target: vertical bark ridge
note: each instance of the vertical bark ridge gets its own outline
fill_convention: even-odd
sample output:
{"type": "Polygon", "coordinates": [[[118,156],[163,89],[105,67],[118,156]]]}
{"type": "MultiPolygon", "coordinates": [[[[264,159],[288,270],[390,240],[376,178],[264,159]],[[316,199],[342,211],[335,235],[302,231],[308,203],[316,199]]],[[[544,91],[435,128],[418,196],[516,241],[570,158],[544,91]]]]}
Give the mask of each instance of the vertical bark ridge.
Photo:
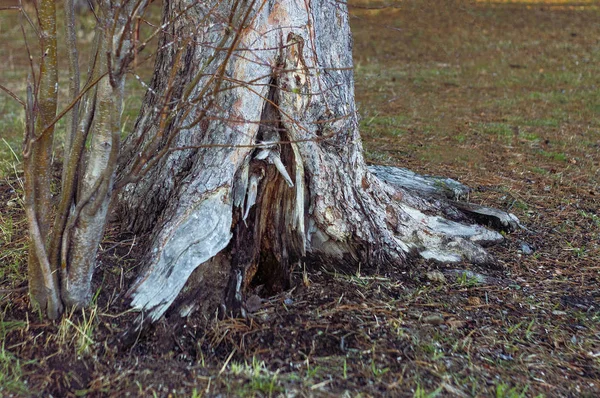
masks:
{"type": "MultiPolygon", "coordinates": [[[[198,70],[198,65],[193,56],[198,50],[197,43],[205,38],[199,38],[188,43],[187,48],[182,48],[173,41],[188,37],[194,32],[186,18],[174,18],[183,12],[185,5],[181,2],[165,1],[163,5],[163,16],[162,21],[165,31],[161,36],[152,80],[146,94],[133,133],[128,136],[124,143],[124,151],[120,158],[118,174],[122,177],[130,172],[134,162],[141,154],[140,148],[147,144],[157,134],[163,112],[173,112],[171,126],[181,123],[179,114],[172,105],[163,109],[162,95],[170,91],[170,98],[173,103],[181,99],[183,91],[198,70]],[[174,67],[177,68],[175,79],[170,85],[168,77],[174,67]],[[174,65],[179,51],[183,52],[181,63],[174,65]]],[[[165,207],[168,199],[177,185],[190,171],[196,150],[190,149],[170,154],[159,166],[147,171],[143,178],[137,184],[125,186],[122,203],[127,202],[127,210],[119,209],[124,222],[131,230],[140,233],[150,230],[165,207]],[[164,174],[168,174],[168,178],[164,178],[164,174]]],[[[196,144],[191,134],[184,132],[180,135],[177,145],[190,146],[196,144]]],[[[157,150],[165,146],[169,134],[165,134],[158,144],[157,150]]],[[[203,134],[203,129],[199,129],[196,134],[203,134]]]]}

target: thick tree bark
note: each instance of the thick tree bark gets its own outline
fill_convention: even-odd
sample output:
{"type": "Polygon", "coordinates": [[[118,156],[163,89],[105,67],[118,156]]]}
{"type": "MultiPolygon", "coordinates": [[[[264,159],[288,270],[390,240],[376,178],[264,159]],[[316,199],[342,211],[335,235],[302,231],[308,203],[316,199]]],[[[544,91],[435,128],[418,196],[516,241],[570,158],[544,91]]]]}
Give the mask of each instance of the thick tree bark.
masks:
{"type": "Polygon", "coordinates": [[[321,262],[338,267],[405,267],[410,255],[451,262],[464,259],[481,264],[493,261],[478,244],[499,241],[502,235],[476,225],[463,225],[416,210],[436,210],[438,200],[421,200],[411,187],[398,188],[384,182],[369,171],[363,157],[355,105],[350,32],[346,5],[341,2],[288,0],[244,3],[226,1],[194,6],[178,19],[174,17],[188,6],[184,0],[165,1],[165,22],[172,21],[162,39],[153,81],[121,167],[122,176],[137,168],[146,174],[137,184],[127,184],[119,201],[122,221],[137,234],[150,234],[145,269],[129,292],[133,305],[153,321],[168,309],[193,273],[194,286],[188,288],[198,296],[205,311],[220,304],[228,310],[243,310],[243,291],[255,276],[272,292],[286,287],[291,268],[300,261],[321,262]],[[141,148],[159,150],[167,145],[178,147],[150,168],[135,160],[147,155],[141,148]],[[169,92],[169,107],[155,94],[169,92]],[[167,138],[180,125],[184,126],[170,143],[167,138]],[[160,127],[165,114],[170,116],[166,129],[160,127]]]}

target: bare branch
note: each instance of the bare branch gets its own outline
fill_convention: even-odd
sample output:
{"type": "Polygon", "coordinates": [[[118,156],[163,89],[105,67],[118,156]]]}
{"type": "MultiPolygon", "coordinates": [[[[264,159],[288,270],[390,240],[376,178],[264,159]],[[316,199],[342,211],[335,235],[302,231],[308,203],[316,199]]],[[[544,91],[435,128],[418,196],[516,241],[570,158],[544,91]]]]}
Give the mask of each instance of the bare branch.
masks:
{"type": "Polygon", "coordinates": [[[0,84],[0,90],[2,90],[4,91],[22,106],[25,107],[25,102],[22,100],[15,94],[10,90],[4,86],[0,84]]]}

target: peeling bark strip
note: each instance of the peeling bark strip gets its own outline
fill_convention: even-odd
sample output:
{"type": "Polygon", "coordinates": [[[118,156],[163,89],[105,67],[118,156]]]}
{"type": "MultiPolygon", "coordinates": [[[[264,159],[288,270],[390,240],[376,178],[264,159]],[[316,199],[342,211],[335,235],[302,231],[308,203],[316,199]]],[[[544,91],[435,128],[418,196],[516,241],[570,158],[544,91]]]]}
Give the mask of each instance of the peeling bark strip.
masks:
{"type": "Polygon", "coordinates": [[[177,296],[194,269],[199,265],[207,261],[225,248],[231,238],[231,206],[228,199],[229,193],[228,189],[222,188],[215,192],[200,198],[195,206],[190,208],[178,218],[179,223],[171,228],[162,230],[160,236],[161,242],[159,251],[152,253],[151,258],[152,267],[133,289],[132,298],[132,305],[143,310],[149,310],[151,319],[156,320],[162,313],[153,309],[162,307],[167,308],[177,296]]]}
{"type": "MultiPolygon", "coordinates": [[[[130,292],[133,307],[143,311],[149,319],[156,320],[168,309],[192,274],[196,286],[185,288],[208,302],[221,302],[230,310],[243,312],[244,291],[254,277],[271,290],[285,288],[287,275],[298,260],[322,262],[339,267],[405,266],[408,255],[415,253],[436,261],[455,262],[464,258],[481,264],[493,261],[478,244],[502,240],[502,235],[476,225],[467,225],[425,214],[410,205],[426,210],[434,210],[436,201],[420,201],[415,190],[400,191],[372,175],[364,162],[355,105],[350,32],[346,4],[324,0],[275,0],[263,2],[216,1],[194,6],[186,17],[176,21],[163,37],[156,62],[156,73],[129,146],[132,160],[142,155],[139,148],[152,140],[153,132],[165,137],[180,129],[170,144],[163,139],[161,144],[187,149],[171,152],[147,172],[139,184],[126,186],[120,202],[123,221],[137,233],[151,233],[144,271],[130,292]],[[156,129],[162,107],[154,94],[168,87],[171,91],[170,125],[163,132],[156,129]],[[192,38],[183,63],[176,62],[183,50],[165,44],[173,37],[192,38]],[[229,285],[215,281],[214,265],[229,271],[229,285]],[[213,75],[225,70],[219,90],[209,94],[213,75]],[[179,111],[192,97],[197,99],[191,112],[179,111]],[[232,36],[233,52],[217,44],[232,36]],[[163,71],[169,67],[177,77],[167,82],[163,71]],[[405,192],[408,203],[397,203],[405,192]],[[227,21],[241,22],[243,27],[233,25],[227,21]],[[193,78],[203,67],[201,77],[193,78]]],[[[187,3],[181,0],[165,1],[165,20],[171,20],[187,3]]],[[[131,160],[120,165],[123,171],[133,168],[131,160]]],[[[189,313],[189,299],[182,313],[189,313]]]]}

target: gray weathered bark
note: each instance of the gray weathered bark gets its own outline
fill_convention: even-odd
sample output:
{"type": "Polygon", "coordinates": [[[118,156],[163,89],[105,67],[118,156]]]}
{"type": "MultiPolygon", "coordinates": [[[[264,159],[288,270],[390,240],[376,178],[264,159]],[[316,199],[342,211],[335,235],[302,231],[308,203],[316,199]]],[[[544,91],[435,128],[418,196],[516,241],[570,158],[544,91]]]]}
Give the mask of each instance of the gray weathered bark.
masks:
{"type": "MultiPolygon", "coordinates": [[[[477,225],[468,225],[425,214],[415,208],[435,210],[435,202],[418,200],[414,190],[393,187],[371,173],[364,161],[355,105],[350,32],[346,4],[322,0],[274,0],[263,2],[211,2],[193,7],[169,26],[162,39],[156,63],[156,72],[127,152],[121,161],[121,175],[134,171],[144,176],[135,184],[126,185],[120,199],[120,214],[125,225],[138,234],[149,234],[145,269],[129,292],[133,305],[153,321],[168,309],[193,273],[194,286],[187,287],[205,303],[220,304],[228,310],[242,310],[244,289],[257,274],[272,292],[286,287],[290,269],[300,261],[322,262],[339,267],[405,267],[409,256],[417,253],[426,258],[450,262],[466,259],[479,264],[493,261],[478,244],[500,241],[501,235],[477,225]],[[149,155],[169,146],[179,147],[153,164],[149,155]],[[168,107],[156,94],[170,92],[168,107]]],[[[165,1],[165,21],[172,21],[188,4],[182,0],[165,1]]],[[[127,176],[116,185],[128,183],[127,176]]]]}

